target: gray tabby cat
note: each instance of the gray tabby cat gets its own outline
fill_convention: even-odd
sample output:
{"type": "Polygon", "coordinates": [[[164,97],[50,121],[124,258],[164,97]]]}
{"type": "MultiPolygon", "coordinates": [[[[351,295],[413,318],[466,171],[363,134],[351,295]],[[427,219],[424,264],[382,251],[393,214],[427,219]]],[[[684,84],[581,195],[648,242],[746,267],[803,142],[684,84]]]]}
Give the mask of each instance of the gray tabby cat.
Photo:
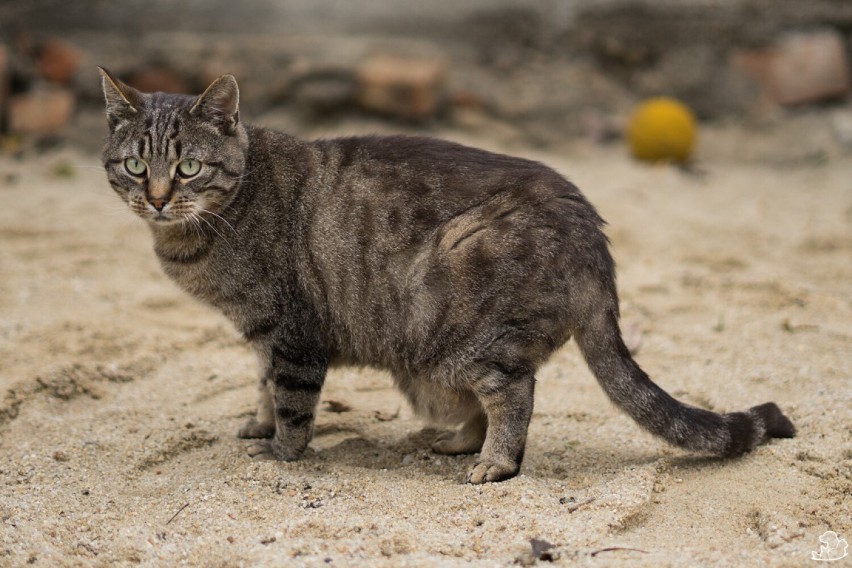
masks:
{"type": "Polygon", "coordinates": [[[238,85],[230,74],[217,79],[201,96],[140,93],[101,69],[110,131],[102,158],[111,187],[152,229],[155,251],[166,273],[189,293],[223,311],[258,354],[262,367],[258,413],[241,428],[239,437],[262,439],[248,450],[251,455],[286,460],[298,459],[309,443],[321,389],[329,366],[351,364],[387,369],[419,415],[441,424],[461,427],[437,438],[431,448],[442,454],[481,453],[466,477],[471,484],[502,480],[518,474],[532,411],[536,369],[573,335],[606,394],[648,431],[680,447],[717,456],[736,456],[774,437],[793,437],[796,429],[773,402],[741,412],[719,414],[680,403],[654,384],[631,357],[621,338],[613,262],[599,215],[573,184],[540,163],[422,137],[359,137],[303,142],[287,135],[243,124],[238,113],[238,85]]]}

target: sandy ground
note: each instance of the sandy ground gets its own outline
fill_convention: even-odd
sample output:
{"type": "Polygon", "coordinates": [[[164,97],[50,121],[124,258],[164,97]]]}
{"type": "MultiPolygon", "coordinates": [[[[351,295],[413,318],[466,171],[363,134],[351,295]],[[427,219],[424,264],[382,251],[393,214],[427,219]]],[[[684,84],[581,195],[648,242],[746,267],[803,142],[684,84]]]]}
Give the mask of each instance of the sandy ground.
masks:
{"type": "MultiPolygon", "coordinates": [[[[801,147],[798,127],[786,133],[707,132],[701,164],[704,176],[633,163],[619,146],[540,151],[514,146],[508,150],[546,161],[578,183],[607,219],[618,264],[625,327],[641,346],[637,359],[659,384],[685,401],[717,410],[736,410],[773,399],[789,414],[800,430],[799,438],[773,442],[736,461],[693,458],[650,437],[609,404],[571,343],[541,369],[523,474],[507,482],[474,487],[461,483],[473,457],[439,457],[428,450],[432,432],[415,419],[385,375],[371,370],[334,371],[328,379],[310,452],[298,463],[254,462],[244,454],[247,442],[234,437],[239,424],[253,411],[256,379],[253,356],[222,316],[186,297],[160,273],[145,225],[130,214],[108,188],[96,156],[68,151],[20,159],[0,158],[0,566],[73,566],[156,565],[237,566],[324,565],[502,565],[533,562],[531,538],[554,545],[538,562],[585,566],[808,565],[822,533],[831,528],[852,543],[852,388],[852,154],[815,152],[801,147]]],[[[466,136],[466,142],[495,146],[494,138],[466,136]]]]}

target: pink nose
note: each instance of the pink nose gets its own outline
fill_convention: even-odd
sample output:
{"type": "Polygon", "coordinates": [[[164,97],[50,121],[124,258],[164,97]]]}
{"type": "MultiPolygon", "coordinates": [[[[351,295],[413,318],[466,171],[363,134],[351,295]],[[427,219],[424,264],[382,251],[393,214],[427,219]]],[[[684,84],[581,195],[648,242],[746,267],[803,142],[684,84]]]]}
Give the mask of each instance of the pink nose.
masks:
{"type": "Polygon", "coordinates": [[[154,199],[149,199],[149,201],[158,212],[162,211],[166,204],[166,200],[165,199],[153,198],[154,199]]]}

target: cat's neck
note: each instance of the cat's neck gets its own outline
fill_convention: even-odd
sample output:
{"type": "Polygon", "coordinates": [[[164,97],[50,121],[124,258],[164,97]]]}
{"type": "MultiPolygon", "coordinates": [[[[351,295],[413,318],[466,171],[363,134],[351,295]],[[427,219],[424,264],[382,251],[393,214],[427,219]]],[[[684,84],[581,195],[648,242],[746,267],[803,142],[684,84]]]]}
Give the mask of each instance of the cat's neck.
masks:
{"type": "Polygon", "coordinates": [[[162,261],[183,264],[193,263],[199,260],[208,253],[216,238],[214,227],[208,226],[209,221],[198,219],[197,220],[171,224],[165,224],[153,223],[149,224],[153,236],[155,253],[162,261]]]}

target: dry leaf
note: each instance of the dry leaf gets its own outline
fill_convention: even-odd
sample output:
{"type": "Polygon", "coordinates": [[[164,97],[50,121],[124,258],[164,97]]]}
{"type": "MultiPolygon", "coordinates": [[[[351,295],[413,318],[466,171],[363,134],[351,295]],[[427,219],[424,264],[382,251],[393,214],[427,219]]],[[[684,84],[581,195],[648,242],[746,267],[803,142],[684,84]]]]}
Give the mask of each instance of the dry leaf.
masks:
{"type": "Polygon", "coordinates": [[[326,411],[337,413],[342,413],[347,412],[352,410],[351,406],[344,402],[339,401],[335,400],[324,400],[323,404],[327,405],[326,411]]]}

